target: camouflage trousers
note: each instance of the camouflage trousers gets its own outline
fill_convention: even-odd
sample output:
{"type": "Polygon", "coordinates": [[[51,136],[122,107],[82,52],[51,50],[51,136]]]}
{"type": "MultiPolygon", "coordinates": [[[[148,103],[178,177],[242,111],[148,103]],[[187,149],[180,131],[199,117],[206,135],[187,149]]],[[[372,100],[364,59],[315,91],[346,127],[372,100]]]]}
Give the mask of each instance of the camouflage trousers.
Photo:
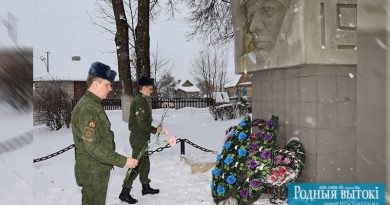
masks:
{"type": "Polygon", "coordinates": [[[82,205],[105,205],[106,199],[107,189],[110,175],[110,171],[104,171],[95,170],[88,172],[88,175],[81,175],[81,176],[76,173],[76,181],[78,185],[83,189],[81,191],[82,195],[82,205]]]}
{"type": "MultiPolygon", "coordinates": [[[[134,169],[133,169],[129,177],[124,182],[122,186],[122,187],[126,188],[131,189],[132,187],[133,182],[137,177],[139,174],[139,179],[142,184],[149,184],[151,180],[149,178],[150,167],[150,163],[149,156],[145,155],[145,156],[139,159],[138,166],[134,169]]],[[[145,143],[141,144],[139,144],[132,146],[133,149],[132,153],[132,157],[134,158],[138,158],[139,154],[145,145],[145,143]]]]}

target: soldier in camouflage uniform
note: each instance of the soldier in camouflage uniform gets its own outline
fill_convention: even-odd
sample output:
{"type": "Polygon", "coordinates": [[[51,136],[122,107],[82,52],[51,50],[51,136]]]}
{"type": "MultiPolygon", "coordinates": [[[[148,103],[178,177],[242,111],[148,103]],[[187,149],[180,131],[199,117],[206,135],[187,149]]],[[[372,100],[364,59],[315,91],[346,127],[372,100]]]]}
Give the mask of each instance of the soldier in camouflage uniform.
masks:
{"type": "Polygon", "coordinates": [[[111,84],[114,80],[116,75],[115,71],[110,70],[110,67],[97,61],[91,65],[88,75],[87,82],[88,89],[83,97],[81,98],[73,109],[71,119],[73,138],[76,148],[76,161],[74,169],[77,184],[82,187],[82,205],[105,205],[107,189],[111,169],[115,166],[133,168],[137,166],[138,162],[136,159],[125,157],[115,152],[114,134],[110,128],[111,124],[101,104],[102,99],[106,98],[108,94],[112,89],[111,84]]]}
{"type": "MultiPolygon", "coordinates": [[[[147,77],[141,77],[138,82],[140,91],[140,94],[137,95],[132,102],[130,107],[129,126],[129,130],[131,131],[130,138],[130,144],[133,150],[132,155],[133,158],[137,158],[143,147],[147,144],[150,139],[150,133],[157,134],[155,133],[160,133],[162,129],[161,125],[154,127],[151,125],[152,121],[152,114],[150,106],[146,99],[149,98],[153,91],[154,79],[147,77]]],[[[151,180],[148,177],[150,169],[150,165],[149,156],[143,156],[139,161],[138,166],[131,173],[127,180],[123,183],[122,187],[122,191],[120,195],[119,194],[119,199],[133,205],[138,202],[130,195],[130,191],[132,187],[133,182],[139,173],[139,179],[142,185],[142,195],[151,194],[158,194],[160,190],[151,188],[149,184],[151,180]]]]}

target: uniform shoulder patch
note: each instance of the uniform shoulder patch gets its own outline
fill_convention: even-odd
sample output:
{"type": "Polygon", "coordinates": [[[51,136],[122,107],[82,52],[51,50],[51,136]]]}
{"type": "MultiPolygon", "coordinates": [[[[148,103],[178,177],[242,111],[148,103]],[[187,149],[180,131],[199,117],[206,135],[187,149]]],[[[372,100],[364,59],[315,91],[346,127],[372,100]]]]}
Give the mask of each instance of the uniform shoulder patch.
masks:
{"type": "Polygon", "coordinates": [[[95,122],[93,120],[89,120],[88,122],[88,126],[91,128],[95,128],[96,126],[95,122]]]}
{"type": "Polygon", "coordinates": [[[89,120],[86,127],[84,129],[82,135],[82,139],[88,142],[92,142],[95,135],[95,129],[96,125],[95,121],[91,120],[89,120]]]}
{"type": "Polygon", "coordinates": [[[92,142],[95,134],[95,129],[88,127],[87,126],[84,130],[83,134],[82,135],[82,139],[89,142],[92,142]]]}
{"type": "Polygon", "coordinates": [[[138,119],[140,120],[144,120],[145,114],[145,112],[143,108],[141,107],[135,112],[137,113],[135,113],[138,119]]]}

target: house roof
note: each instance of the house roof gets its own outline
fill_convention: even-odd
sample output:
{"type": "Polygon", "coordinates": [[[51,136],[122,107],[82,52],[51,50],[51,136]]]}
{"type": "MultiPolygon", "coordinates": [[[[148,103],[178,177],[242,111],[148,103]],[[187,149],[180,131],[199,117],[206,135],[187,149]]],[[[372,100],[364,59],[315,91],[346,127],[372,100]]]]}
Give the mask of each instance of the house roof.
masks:
{"type": "MultiPolygon", "coordinates": [[[[51,70],[50,71],[49,73],[47,72],[35,74],[34,72],[33,80],[36,81],[49,81],[53,80],[74,81],[86,81],[88,75],[88,71],[90,67],[91,63],[87,63],[80,61],[73,61],[68,64],[51,70]]],[[[117,75],[114,81],[118,81],[119,77],[119,75],[117,75]]],[[[111,68],[114,70],[117,72],[117,68],[111,68]]]]}
{"type": "Polygon", "coordinates": [[[185,92],[200,92],[200,89],[195,86],[196,85],[190,86],[183,86],[187,81],[191,83],[192,84],[189,80],[184,80],[182,81],[178,84],[175,86],[175,90],[181,90],[185,92]]]}
{"type": "Polygon", "coordinates": [[[224,88],[226,88],[235,87],[239,81],[241,76],[242,75],[234,75],[230,81],[225,84],[224,88]]]}

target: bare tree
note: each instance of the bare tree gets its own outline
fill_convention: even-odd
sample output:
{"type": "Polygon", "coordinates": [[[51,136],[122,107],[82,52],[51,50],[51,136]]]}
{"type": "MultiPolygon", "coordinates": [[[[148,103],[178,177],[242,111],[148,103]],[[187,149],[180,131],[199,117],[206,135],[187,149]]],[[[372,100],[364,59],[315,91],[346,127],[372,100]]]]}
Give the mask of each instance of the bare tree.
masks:
{"type": "Polygon", "coordinates": [[[158,82],[157,88],[157,92],[163,97],[173,97],[174,95],[174,88],[176,84],[175,78],[172,75],[170,71],[168,71],[163,74],[158,82]]]}
{"type": "Polygon", "coordinates": [[[72,105],[71,99],[69,95],[66,90],[66,84],[64,81],[56,80],[50,80],[52,81],[41,82],[37,82],[35,91],[34,96],[34,118],[43,118],[41,119],[34,119],[34,121],[43,121],[49,126],[51,130],[60,130],[65,124],[69,129],[71,113],[72,105]]]}
{"type": "Polygon", "coordinates": [[[187,35],[188,39],[192,39],[196,37],[209,45],[222,45],[220,46],[228,45],[232,42],[233,36],[233,27],[230,0],[185,0],[186,4],[190,10],[189,15],[187,19],[190,24],[192,29],[187,35]]]}
{"type": "Polygon", "coordinates": [[[156,46],[156,50],[152,51],[151,54],[151,73],[150,75],[155,78],[155,80],[158,84],[158,77],[163,75],[166,73],[171,71],[173,67],[174,63],[172,59],[173,58],[162,56],[159,49],[158,44],[156,46]]]}
{"type": "Polygon", "coordinates": [[[222,52],[218,52],[214,48],[211,52],[209,47],[203,51],[202,50],[196,58],[192,62],[192,68],[191,72],[198,86],[203,93],[207,95],[207,97],[211,97],[212,92],[219,91],[223,91],[223,89],[227,79],[227,55],[222,52]]]}

